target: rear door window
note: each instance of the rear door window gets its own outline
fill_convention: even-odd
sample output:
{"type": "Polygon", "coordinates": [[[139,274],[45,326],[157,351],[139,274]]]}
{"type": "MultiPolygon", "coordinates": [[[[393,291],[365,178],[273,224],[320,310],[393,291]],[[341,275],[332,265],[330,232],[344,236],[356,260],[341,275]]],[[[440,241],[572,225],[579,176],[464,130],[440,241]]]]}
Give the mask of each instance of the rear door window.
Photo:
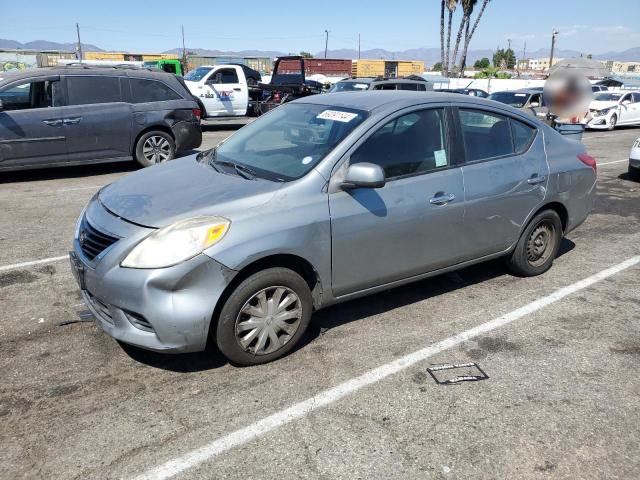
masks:
{"type": "Polygon", "coordinates": [[[122,100],[120,81],[119,77],[97,76],[67,76],[66,78],[68,105],[79,105],[120,102],[124,101],[122,100]]]}
{"type": "Polygon", "coordinates": [[[399,90],[417,91],[417,86],[416,84],[404,83],[400,83],[402,84],[398,84],[399,90]]]}
{"type": "Polygon", "coordinates": [[[514,150],[512,142],[511,130],[508,117],[480,110],[460,109],[459,114],[460,121],[466,152],[467,161],[474,161],[513,154],[514,150]]]}
{"type": "Polygon", "coordinates": [[[141,103],[162,101],[173,100],[177,100],[182,98],[173,90],[162,82],[153,80],[134,78],[129,79],[131,87],[133,103],[141,103]]]}
{"type": "Polygon", "coordinates": [[[512,119],[510,119],[515,152],[516,154],[524,153],[530,146],[536,134],[536,129],[522,122],[512,119]]]}

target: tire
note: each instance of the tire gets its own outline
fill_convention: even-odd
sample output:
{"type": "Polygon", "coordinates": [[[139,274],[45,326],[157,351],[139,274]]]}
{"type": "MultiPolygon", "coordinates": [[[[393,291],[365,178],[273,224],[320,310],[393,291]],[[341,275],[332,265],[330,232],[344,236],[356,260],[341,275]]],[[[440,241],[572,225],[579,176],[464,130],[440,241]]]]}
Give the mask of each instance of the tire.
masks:
{"type": "Polygon", "coordinates": [[[526,277],[539,275],[550,269],[558,252],[563,235],[562,224],[560,217],[554,210],[544,210],[535,216],[529,223],[523,232],[514,250],[506,260],[508,268],[517,275],[526,277]]]}
{"type": "Polygon", "coordinates": [[[311,293],[306,281],[298,274],[288,268],[270,268],[253,274],[241,282],[230,295],[221,309],[216,328],[216,343],[222,354],[234,364],[244,366],[268,363],[285,355],[297,345],[308,327],[312,313],[313,305],[311,293]],[[273,309],[274,299],[281,305],[289,301],[279,313],[273,309]]]}
{"type": "Polygon", "coordinates": [[[176,150],[175,140],[169,134],[163,131],[156,130],[144,133],[137,141],[135,151],[136,160],[141,166],[146,167],[172,160],[175,156],[176,150]]]}
{"type": "Polygon", "coordinates": [[[615,129],[617,122],[617,115],[615,114],[613,114],[611,118],[609,123],[608,130],[611,131],[615,129]]]}
{"type": "Polygon", "coordinates": [[[640,181],[640,169],[632,168],[634,167],[629,166],[628,169],[628,174],[629,178],[635,181],[640,181]]]}

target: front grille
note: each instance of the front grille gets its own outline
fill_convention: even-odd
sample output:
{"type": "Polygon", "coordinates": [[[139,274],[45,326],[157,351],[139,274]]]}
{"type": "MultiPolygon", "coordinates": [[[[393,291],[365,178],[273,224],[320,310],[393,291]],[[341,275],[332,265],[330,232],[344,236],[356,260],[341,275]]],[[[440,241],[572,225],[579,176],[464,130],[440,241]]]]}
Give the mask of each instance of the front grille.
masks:
{"type": "Polygon", "coordinates": [[[92,260],[104,250],[116,242],[118,238],[109,235],[98,230],[92,226],[85,217],[82,221],[78,239],[82,251],[88,259],[92,260]]]}

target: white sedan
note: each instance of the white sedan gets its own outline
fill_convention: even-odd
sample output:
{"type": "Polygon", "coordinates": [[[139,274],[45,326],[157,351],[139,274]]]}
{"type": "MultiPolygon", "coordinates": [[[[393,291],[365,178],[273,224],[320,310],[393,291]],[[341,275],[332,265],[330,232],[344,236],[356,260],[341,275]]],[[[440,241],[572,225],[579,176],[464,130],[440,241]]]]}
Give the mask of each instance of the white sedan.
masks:
{"type": "Polygon", "coordinates": [[[585,120],[586,124],[586,128],[595,129],[605,129],[612,130],[618,125],[640,125],[640,92],[613,92],[607,91],[595,93],[594,98],[589,107],[589,113],[585,120]]]}
{"type": "Polygon", "coordinates": [[[628,170],[630,178],[640,181],[640,137],[634,143],[631,149],[629,157],[629,165],[628,170]]]}

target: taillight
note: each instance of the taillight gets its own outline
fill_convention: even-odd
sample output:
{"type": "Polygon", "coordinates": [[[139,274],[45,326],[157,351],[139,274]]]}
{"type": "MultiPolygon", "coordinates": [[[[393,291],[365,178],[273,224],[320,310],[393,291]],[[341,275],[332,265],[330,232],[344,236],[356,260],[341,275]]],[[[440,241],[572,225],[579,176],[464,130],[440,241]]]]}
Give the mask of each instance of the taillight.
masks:
{"type": "Polygon", "coordinates": [[[273,96],[273,99],[275,103],[280,103],[281,99],[280,93],[279,92],[275,92],[273,96]]]}
{"type": "Polygon", "coordinates": [[[586,165],[589,166],[597,173],[597,166],[596,159],[586,153],[582,153],[576,157],[586,165]]]}
{"type": "Polygon", "coordinates": [[[201,109],[199,108],[193,108],[192,111],[193,114],[196,119],[199,120],[201,119],[201,109]]]}

